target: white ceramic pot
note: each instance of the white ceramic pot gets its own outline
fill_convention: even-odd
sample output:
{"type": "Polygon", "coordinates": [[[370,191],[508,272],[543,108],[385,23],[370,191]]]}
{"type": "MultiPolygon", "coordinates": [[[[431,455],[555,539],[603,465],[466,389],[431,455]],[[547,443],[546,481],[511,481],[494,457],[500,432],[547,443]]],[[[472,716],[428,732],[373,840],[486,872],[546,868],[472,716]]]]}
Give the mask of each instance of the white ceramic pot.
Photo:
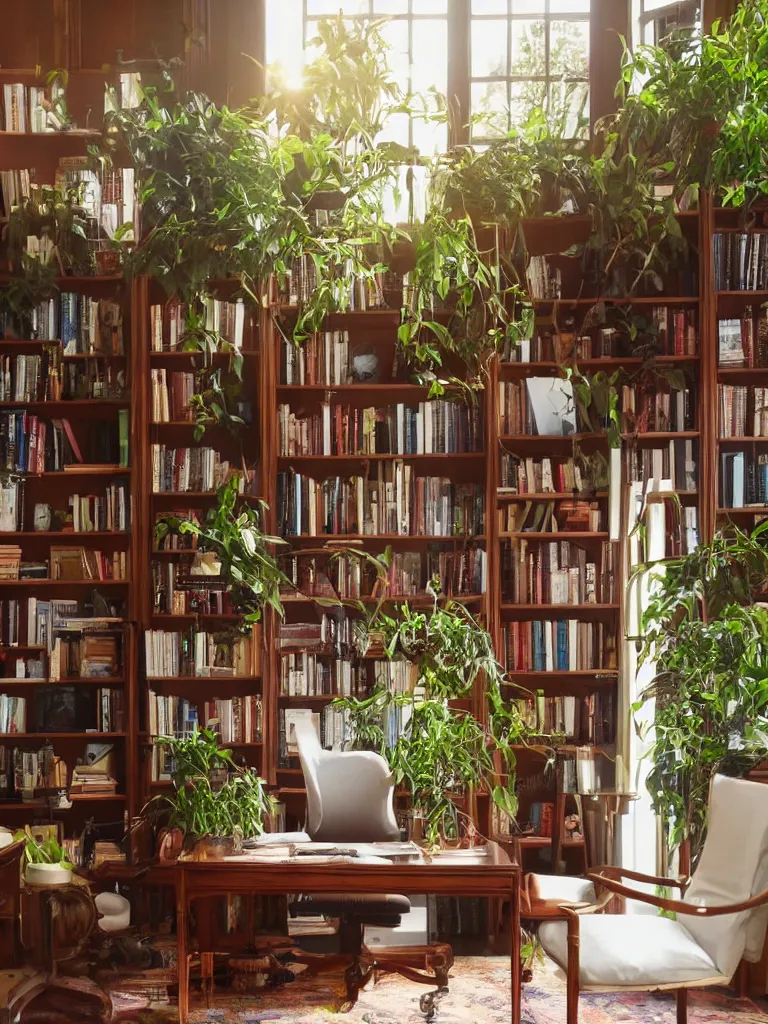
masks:
{"type": "Polygon", "coordinates": [[[52,886],[69,884],[72,879],[72,869],[59,864],[43,863],[31,863],[26,866],[24,874],[27,884],[52,886]]]}
{"type": "Polygon", "coordinates": [[[95,898],[95,904],[98,912],[102,915],[98,921],[98,925],[101,930],[107,932],[122,931],[130,926],[130,905],[128,900],[118,894],[106,892],[101,892],[95,898]]]}

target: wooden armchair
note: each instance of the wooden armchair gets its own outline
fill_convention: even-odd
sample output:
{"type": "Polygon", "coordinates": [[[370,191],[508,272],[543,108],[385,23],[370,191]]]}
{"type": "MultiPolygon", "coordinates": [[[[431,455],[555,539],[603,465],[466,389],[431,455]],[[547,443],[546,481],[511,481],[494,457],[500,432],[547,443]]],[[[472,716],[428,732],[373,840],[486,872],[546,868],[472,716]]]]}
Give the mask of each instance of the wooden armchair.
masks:
{"type": "Polygon", "coordinates": [[[768,921],[768,786],[716,775],[710,792],[709,827],[705,845],[690,885],[685,881],[650,876],[614,867],[597,868],[582,881],[576,898],[531,900],[522,910],[525,917],[540,921],[538,936],[544,950],[567,974],[567,1024],[578,1024],[579,991],[676,990],[678,1024],[687,1023],[687,1000],[689,988],[729,984],[742,958],[755,961],[760,958],[768,921]],[[616,895],[677,914],[677,919],[650,914],[601,914],[616,895]],[[681,890],[681,899],[662,898],[623,884],[623,879],[681,890]],[[595,900],[586,903],[589,883],[595,886],[595,900]]]}

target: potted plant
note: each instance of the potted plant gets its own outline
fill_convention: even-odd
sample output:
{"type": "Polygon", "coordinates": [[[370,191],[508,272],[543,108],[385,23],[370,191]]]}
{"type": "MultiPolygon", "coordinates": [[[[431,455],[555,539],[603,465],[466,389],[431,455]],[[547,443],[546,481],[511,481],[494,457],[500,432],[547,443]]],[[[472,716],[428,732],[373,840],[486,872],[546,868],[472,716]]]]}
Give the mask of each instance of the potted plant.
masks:
{"type": "Polygon", "coordinates": [[[198,550],[212,553],[221,567],[221,575],[228,583],[228,591],[233,608],[241,618],[240,627],[243,632],[250,632],[259,621],[265,605],[272,607],[278,614],[282,614],[280,588],[290,582],[279,567],[271,549],[275,545],[286,543],[281,538],[266,535],[261,528],[262,517],[267,506],[259,501],[254,508],[246,502],[240,502],[239,477],[234,474],[218,491],[216,504],[209,509],[202,524],[183,517],[168,516],[159,521],[156,527],[156,538],[158,542],[169,534],[191,535],[197,538],[198,550]]]}
{"type": "Polygon", "coordinates": [[[213,731],[196,727],[187,737],[158,737],[155,742],[165,748],[172,763],[173,794],[160,794],[147,805],[144,812],[155,818],[161,816],[167,829],[181,834],[186,845],[205,839],[216,841],[249,838],[262,834],[268,817],[274,809],[274,800],[266,793],[264,780],[252,769],[241,768],[234,763],[231,751],[220,746],[218,735],[213,731]]]}
{"type": "Polygon", "coordinates": [[[72,865],[65,852],[54,837],[50,835],[43,839],[36,838],[29,825],[14,835],[14,841],[26,840],[24,855],[25,866],[24,871],[25,882],[31,885],[65,885],[72,881],[72,865]]]}
{"type": "Polygon", "coordinates": [[[378,686],[367,698],[339,697],[333,704],[348,711],[353,748],[377,750],[389,763],[398,782],[410,791],[414,818],[423,820],[425,841],[432,846],[459,838],[458,814],[455,797],[469,798],[480,789],[489,788],[497,805],[512,816],[516,813],[515,780],[515,745],[523,740],[525,729],[516,706],[502,699],[503,671],[496,660],[491,638],[461,603],[441,598],[436,580],[430,589],[435,601],[430,611],[423,612],[403,603],[392,616],[378,608],[375,618],[368,622],[368,628],[383,632],[387,657],[408,659],[415,667],[410,690],[400,694],[378,686]],[[470,712],[450,702],[471,697],[476,678],[483,676],[488,702],[488,724],[483,726],[470,712]],[[400,711],[406,723],[394,746],[388,744],[385,723],[390,713],[400,711]],[[494,755],[503,762],[503,776],[495,772],[494,755]]]}

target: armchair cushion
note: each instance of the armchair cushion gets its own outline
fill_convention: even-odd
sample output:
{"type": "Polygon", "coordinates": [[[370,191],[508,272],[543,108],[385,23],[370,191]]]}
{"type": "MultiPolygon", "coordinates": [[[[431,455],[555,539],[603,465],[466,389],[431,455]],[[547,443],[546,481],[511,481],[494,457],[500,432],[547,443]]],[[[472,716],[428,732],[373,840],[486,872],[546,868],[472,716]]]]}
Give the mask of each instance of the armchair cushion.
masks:
{"type": "Polygon", "coordinates": [[[597,900],[596,890],[593,883],[588,879],[571,876],[536,874],[528,874],[525,878],[525,887],[532,906],[538,901],[554,902],[569,904],[594,904],[597,900]]]}
{"type": "MultiPolygon", "coordinates": [[[[622,987],[649,989],[686,984],[715,984],[727,982],[709,956],[677,921],[668,918],[648,915],[587,915],[580,918],[580,987],[603,989],[622,987]]],[[[539,939],[546,953],[563,969],[567,969],[567,922],[550,920],[539,927],[539,939]]]]}

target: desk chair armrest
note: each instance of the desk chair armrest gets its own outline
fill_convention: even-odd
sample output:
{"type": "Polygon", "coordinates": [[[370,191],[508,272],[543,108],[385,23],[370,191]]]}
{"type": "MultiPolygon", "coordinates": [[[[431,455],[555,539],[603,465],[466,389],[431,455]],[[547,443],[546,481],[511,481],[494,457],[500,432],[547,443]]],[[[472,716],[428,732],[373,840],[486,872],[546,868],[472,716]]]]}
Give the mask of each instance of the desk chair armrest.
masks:
{"type": "Polygon", "coordinates": [[[656,896],[638,891],[622,884],[604,872],[618,873],[622,876],[628,873],[622,869],[611,868],[589,872],[588,877],[596,884],[614,894],[633,900],[643,902],[660,909],[690,916],[711,917],[737,913],[753,909],[768,903],[768,890],[741,903],[710,906],[704,906],[656,896]]]}

